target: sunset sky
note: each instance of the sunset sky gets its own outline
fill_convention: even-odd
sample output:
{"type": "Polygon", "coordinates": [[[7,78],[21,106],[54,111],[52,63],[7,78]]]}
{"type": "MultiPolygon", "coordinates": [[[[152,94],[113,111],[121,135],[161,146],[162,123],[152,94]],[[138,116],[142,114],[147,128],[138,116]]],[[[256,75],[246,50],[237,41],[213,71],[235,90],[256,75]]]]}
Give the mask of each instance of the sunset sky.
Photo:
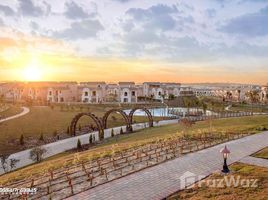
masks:
{"type": "Polygon", "coordinates": [[[127,81],[141,82],[146,81],[189,82],[233,82],[265,84],[268,80],[268,0],[110,0],[7,0],[0,0],[0,81],[14,80],[25,81],[104,81],[108,82],[127,81]]]}

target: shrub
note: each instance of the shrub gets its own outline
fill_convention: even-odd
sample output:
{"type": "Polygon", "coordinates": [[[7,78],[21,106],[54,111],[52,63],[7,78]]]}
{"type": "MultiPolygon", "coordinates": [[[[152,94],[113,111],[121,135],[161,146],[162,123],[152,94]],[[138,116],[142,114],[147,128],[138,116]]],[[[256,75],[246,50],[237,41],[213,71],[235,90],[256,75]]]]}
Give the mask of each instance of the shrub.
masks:
{"type": "Polygon", "coordinates": [[[258,131],[266,131],[267,129],[267,128],[263,126],[260,126],[255,129],[258,131]]]}
{"type": "Polygon", "coordinates": [[[47,150],[41,147],[37,147],[33,148],[30,152],[30,159],[36,162],[41,162],[43,159],[44,154],[48,151],[47,150]]]}
{"type": "Polygon", "coordinates": [[[92,135],[92,141],[95,142],[95,135],[92,135]]]}
{"type": "Polygon", "coordinates": [[[79,131],[83,130],[82,129],[81,124],[79,124],[79,131]]]}
{"type": "Polygon", "coordinates": [[[44,137],[42,132],[39,138],[40,141],[44,141],[44,137]]]}
{"type": "Polygon", "coordinates": [[[53,136],[56,137],[58,133],[56,129],[53,133],[53,136]]]}
{"type": "Polygon", "coordinates": [[[67,134],[70,135],[70,127],[68,125],[67,130],[67,134]]]}
{"type": "Polygon", "coordinates": [[[92,144],[93,142],[93,138],[92,133],[89,137],[89,144],[92,144]]]}
{"type": "Polygon", "coordinates": [[[20,139],[20,145],[24,145],[24,136],[25,135],[21,134],[20,139]]]}
{"type": "Polygon", "coordinates": [[[114,137],[114,129],[112,129],[111,132],[111,137],[114,137]]]}
{"type": "Polygon", "coordinates": [[[123,134],[124,133],[122,128],[121,126],[120,133],[121,134],[123,134]]]}
{"type": "Polygon", "coordinates": [[[82,145],[80,139],[78,139],[77,144],[77,149],[80,150],[82,149],[82,145]]]}

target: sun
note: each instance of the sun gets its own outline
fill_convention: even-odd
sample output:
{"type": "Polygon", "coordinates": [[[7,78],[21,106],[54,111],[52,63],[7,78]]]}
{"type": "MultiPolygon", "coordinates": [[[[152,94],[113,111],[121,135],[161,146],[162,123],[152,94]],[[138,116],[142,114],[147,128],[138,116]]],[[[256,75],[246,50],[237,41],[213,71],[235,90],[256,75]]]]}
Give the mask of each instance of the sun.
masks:
{"type": "Polygon", "coordinates": [[[36,81],[41,80],[42,76],[42,73],[40,68],[33,66],[29,66],[25,68],[24,71],[24,79],[27,81],[36,81]]]}

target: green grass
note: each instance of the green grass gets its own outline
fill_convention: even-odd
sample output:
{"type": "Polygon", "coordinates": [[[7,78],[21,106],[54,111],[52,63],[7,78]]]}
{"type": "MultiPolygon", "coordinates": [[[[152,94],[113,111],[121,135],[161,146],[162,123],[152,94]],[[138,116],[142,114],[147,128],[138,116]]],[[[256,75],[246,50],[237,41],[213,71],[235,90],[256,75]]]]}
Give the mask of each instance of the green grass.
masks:
{"type": "Polygon", "coordinates": [[[0,112],[0,119],[2,119],[18,114],[21,112],[22,112],[22,110],[21,106],[17,105],[8,105],[9,108],[6,110],[2,112],[0,112]]]}
{"type": "Polygon", "coordinates": [[[267,159],[268,159],[268,147],[265,148],[255,154],[254,153],[254,157],[262,158],[267,159]]]}
{"type": "Polygon", "coordinates": [[[268,106],[264,107],[265,106],[261,107],[252,107],[252,109],[250,105],[239,104],[235,104],[234,106],[233,104],[230,110],[234,111],[238,111],[251,112],[251,111],[256,112],[268,112],[268,106]]]}
{"type": "MultiPolygon", "coordinates": [[[[52,136],[55,131],[59,133],[67,131],[67,127],[70,126],[73,117],[77,114],[81,112],[86,112],[90,111],[99,117],[103,116],[105,112],[113,107],[107,107],[95,105],[96,106],[90,106],[84,107],[82,111],[78,106],[68,110],[65,107],[64,109],[60,106],[55,106],[53,110],[49,107],[31,107],[30,112],[26,115],[19,118],[4,122],[0,124],[0,153],[11,153],[15,152],[19,150],[18,146],[9,144],[8,141],[17,141],[22,133],[27,141],[27,137],[34,137],[38,138],[42,132],[44,136],[52,136]]],[[[118,114],[111,114],[108,120],[108,127],[114,127],[126,124],[122,116],[118,114]],[[112,116],[116,117],[113,120],[112,116]]],[[[87,124],[94,124],[92,120],[88,117],[82,117],[78,124],[79,125],[83,126],[87,124]]],[[[134,117],[134,122],[143,122],[147,121],[147,117],[134,117]]],[[[12,111],[10,108],[9,114],[14,113],[17,107],[12,107],[12,111]]],[[[159,120],[163,118],[161,118],[154,118],[159,120]]]]}
{"type": "MultiPolygon", "coordinates": [[[[196,185],[192,188],[183,190],[166,199],[171,200],[179,199],[196,200],[211,199],[215,200],[236,199],[264,200],[267,199],[268,193],[268,168],[260,167],[249,165],[238,163],[234,163],[230,168],[233,173],[230,174],[237,178],[240,176],[240,180],[245,179],[258,179],[257,183],[258,187],[252,187],[246,188],[241,186],[235,187],[222,187],[224,188],[209,187],[203,184],[201,188],[196,185]]],[[[220,174],[214,174],[205,179],[207,180],[216,179],[221,179],[224,177],[220,174]]],[[[227,177],[231,175],[227,175],[227,177]]]]}
{"type": "MultiPolygon", "coordinates": [[[[151,142],[161,138],[165,138],[173,136],[177,136],[183,134],[200,134],[212,131],[215,135],[222,132],[239,133],[245,132],[246,133],[254,133],[259,132],[256,127],[263,126],[268,127],[268,116],[249,116],[251,117],[234,118],[213,120],[210,128],[210,123],[204,121],[196,123],[192,127],[187,130],[180,124],[168,125],[159,127],[155,127],[141,130],[131,134],[120,135],[119,137],[110,138],[103,143],[94,147],[89,150],[79,153],[82,159],[89,159],[96,156],[102,156],[110,154],[112,149],[120,150],[129,148],[151,142]]],[[[60,168],[64,165],[66,160],[73,158],[75,154],[70,152],[67,152],[60,154],[46,160],[41,163],[27,167],[17,171],[1,176],[0,180],[0,184],[7,181],[11,180],[15,180],[36,174],[44,173],[51,165],[55,168],[60,168]]]]}

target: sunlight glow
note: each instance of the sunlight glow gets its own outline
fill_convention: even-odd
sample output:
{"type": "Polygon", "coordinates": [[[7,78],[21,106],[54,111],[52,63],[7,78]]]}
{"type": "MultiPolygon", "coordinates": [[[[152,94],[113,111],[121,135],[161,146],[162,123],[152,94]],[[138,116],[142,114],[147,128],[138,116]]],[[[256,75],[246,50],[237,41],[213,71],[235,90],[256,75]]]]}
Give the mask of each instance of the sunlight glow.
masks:
{"type": "Polygon", "coordinates": [[[42,71],[40,67],[40,64],[34,60],[30,63],[30,65],[25,68],[24,71],[24,79],[27,81],[40,81],[42,78],[42,71]]]}

